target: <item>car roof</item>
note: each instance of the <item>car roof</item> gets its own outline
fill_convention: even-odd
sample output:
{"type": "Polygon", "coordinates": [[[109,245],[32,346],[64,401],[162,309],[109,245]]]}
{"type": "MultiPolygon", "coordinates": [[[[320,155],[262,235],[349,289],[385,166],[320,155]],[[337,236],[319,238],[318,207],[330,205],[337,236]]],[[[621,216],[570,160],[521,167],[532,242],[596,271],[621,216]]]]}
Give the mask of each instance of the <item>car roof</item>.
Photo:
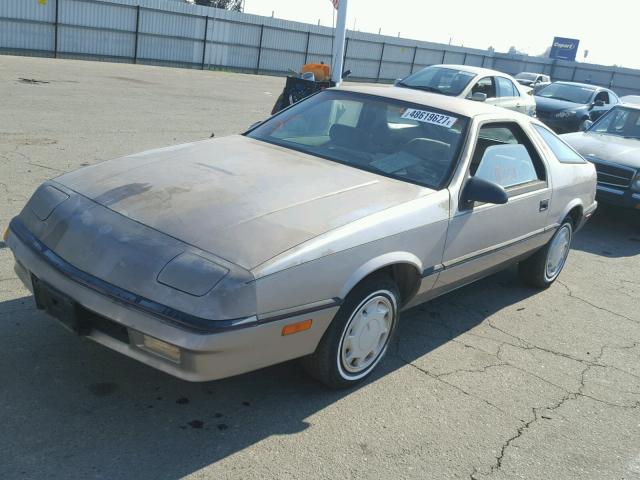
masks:
{"type": "Polygon", "coordinates": [[[635,106],[640,105],[640,95],[628,95],[620,97],[620,101],[626,105],[628,105],[635,106]]]}
{"type": "Polygon", "coordinates": [[[510,77],[510,75],[500,71],[479,67],[467,65],[453,64],[440,64],[438,65],[431,65],[435,67],[450,68],[464,71],[476,74],[477,75],[497,75],[501,76],[510,77]]]}
{"type": "MultiPolygon", "coordinates": [[[[359,93],[415,103],[451,112],[462,116],[473,117],[480,115],[505,113],[505,109],[488,104],[455,97],[408,88],[385,86],[340,86],[337,90],[359,93]]],[[[523,115],[516,112],[509,111],[514,115],[523,115]]]]}
{"type": "Polygon", "coordinates": [[[571,85],[580,87],[584,87],[589,88],[595,90],[601,89],[605,90],[609,90],[604,87],[599,86],[591,84],[577,82],[563,81],[557,81],[556,83],[571,85]]]}
{"type": "Polygon", "coordinates": [[[624,107],[629,108],[640,110],[640,103],[634,103],[627,101],[624,100],[624,97],[619,104],[614,106],[614,108],[619,105],[620,106],[624,107]]]}

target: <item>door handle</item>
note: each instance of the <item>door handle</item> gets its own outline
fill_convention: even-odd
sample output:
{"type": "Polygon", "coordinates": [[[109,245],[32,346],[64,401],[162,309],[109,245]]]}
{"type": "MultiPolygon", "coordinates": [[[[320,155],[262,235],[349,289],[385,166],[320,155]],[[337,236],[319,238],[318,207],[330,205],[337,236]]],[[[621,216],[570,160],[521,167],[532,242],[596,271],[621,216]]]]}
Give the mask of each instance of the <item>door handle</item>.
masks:
{"type": "Polygon", "coordinates": [[[549,200],[547,199],[543,200],[541,200],[539,206],[539,212],[542,212],[547,210],[549,205],[549,200]]]}

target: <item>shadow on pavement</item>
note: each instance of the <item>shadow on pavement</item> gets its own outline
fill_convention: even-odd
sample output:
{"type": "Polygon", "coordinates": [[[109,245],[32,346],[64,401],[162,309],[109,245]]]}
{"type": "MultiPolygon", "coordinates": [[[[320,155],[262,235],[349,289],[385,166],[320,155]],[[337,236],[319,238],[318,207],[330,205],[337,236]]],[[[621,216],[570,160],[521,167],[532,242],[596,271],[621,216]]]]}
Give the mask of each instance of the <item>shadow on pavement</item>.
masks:
{"type": "Polygon", "coordinates": [[[613,258],[634,256],[640,254],[640,211],[615,207],[604,204],[600,204],[593,217],[575,237],[572,248],[605,257],[613,258]]]}
{"type": "MultiPolygon", "coordinates": [[[[0,347],[2,351],[0,403],[4,418],[0,436],[0,478],[89,478],[175,479],[199,470],[270,436],[299,432],[311,427],[307,418],[348,395],[353,391],[329,391],[308,378],[295,361],[224,380],[199,384],[184,382],[152,369],[91,342],[74,336],[35,308],[31,297],[25,297],[0,303],[0,347]]],[[[489,315],[537,292],[519,285],[515,278],[515,269],[510,269],[406,312],[399,328],[398,342],[404,342],[401,361],[395,344],[370,383],[377,381],[480,323],[489,315]]]]}

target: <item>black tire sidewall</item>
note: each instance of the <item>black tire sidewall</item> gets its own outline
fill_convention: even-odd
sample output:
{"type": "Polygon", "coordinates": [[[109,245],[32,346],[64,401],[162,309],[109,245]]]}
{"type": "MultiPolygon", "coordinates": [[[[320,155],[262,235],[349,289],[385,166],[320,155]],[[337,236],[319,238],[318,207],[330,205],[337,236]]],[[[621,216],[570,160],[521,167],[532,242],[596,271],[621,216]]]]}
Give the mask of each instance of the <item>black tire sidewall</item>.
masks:
{"type": "Polygon", "coordinates": [[[355,307],[351,308],[345,321],[340,322],[343,324],[334,353],[334,360],[337,372],[343,380],[350,382],[356,382],[363,379],[372,372],[385,355],[391,339],[396,329],[398,317],[398,299],[394,291],[386,288],[381,288],[371,292],[360,300],[355,307]],[[352,322],[354,316],[362,306],[365,303],[375,296],[382,296],[387,298],[391,302],[393,309],[393,318],[391,327],[384,346],[373,363],[363,371],[356,374],[350,374],[343,369],[341,352],[343,343],[348,329],[352,322]]]}
{"type": "Polygon", "coordinates": [[[569,219],[565,219],[562,223],[549,242],[546,249],[544,257],[544,267],[542,273],[543,278],[545,283],[552,284],[559,276],[563,270],[570,251],[573,238],[573,222],[569,219]],[[569,243],[567,253],[562,260],[562,264],[558,271],[551,279],[547,277],[546,265],[551,251],[551,246],[556,238],[564,228],[569,228],[569,243]]]}
{"type": "Polygon", "coordinates": [[[396,332],[399,318],[400,296],[395,282],[387,275],[376,275],[362,281],[351,290],[326,331],[314,353],[303,359],[303,365],[309,374],[329,387],[335,389],[352,387],[366,379],[380,363],[386,354],[396,332]],[[395,307],[394,318],[385,346],[374,363],[364,371],[364,375],[359,374],[356,376],[342,375],[337,363],[341,361],[340,353],[345,330],[357,308],[367,298],[376,291],[386,291],[395,307]]]}

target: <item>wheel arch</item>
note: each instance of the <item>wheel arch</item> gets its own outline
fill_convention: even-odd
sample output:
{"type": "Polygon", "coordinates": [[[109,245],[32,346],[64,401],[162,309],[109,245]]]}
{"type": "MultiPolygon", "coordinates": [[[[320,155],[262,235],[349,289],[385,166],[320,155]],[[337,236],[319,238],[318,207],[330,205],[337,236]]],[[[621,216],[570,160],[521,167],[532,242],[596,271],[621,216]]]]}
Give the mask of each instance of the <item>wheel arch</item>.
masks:
{"type": "Polygon", "coordinates": [[[391,252],[370,260],[359,267],[349,278],[340,291],[340,298],[345,298],[353,288],[364,280],[374,275],[381,274],[388,274],[396,283],[401,295],[401,304],[406,304],[417,292],[420,285],[422,273],[422,263],[419,258],[408,252],[391,252]]]}
{"type": "Polygon", "coordinates": [[[562,215],[558,219],[558,223],[560,223],[568,216],[573,219],[573,228],[576,229],[580,224],[583,215],[584,209],[584,205],[580,199],[575,199],[569,203],[562,212],[562,215]]]}

